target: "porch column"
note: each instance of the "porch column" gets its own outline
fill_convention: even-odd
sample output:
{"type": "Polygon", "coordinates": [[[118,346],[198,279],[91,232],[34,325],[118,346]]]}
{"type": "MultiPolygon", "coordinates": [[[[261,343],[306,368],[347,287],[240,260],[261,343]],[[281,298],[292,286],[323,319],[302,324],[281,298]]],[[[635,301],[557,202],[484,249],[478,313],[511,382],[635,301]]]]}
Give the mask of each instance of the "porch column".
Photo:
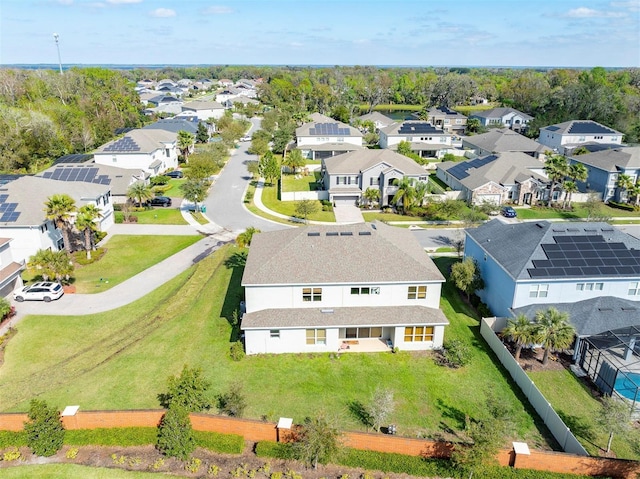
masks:
{"type": "Polygon", "coordinates": [[[635,346],[636,341],[636,337],[633,335],[630,339],[624,354],[624,360],[627,361],[631,360],[635,346]]]}
{"type": "Polygon", "coordinates": [[[578,336],[576,336],[576,340],[575,341],[573,354],[572,358],[572,362],[575,364],[578,360],[579,352],[581,344],[581,338],[578,336]]]}

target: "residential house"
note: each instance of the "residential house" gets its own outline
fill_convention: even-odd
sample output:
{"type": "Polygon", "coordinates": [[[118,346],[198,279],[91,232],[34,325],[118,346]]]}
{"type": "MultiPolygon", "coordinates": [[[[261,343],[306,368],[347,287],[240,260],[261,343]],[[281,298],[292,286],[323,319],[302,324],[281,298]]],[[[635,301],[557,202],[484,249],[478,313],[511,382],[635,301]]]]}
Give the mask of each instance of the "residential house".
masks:
{"type": "Polygon", "coordinates": [[[255,99],[244,96],[237,96],[239,97],[231,98],[221,103],[225,109],[231,109],[237,104],[241,105],[245,105],[250,104],[259,105],[259,101],[255,99]]]}
{"type": "Polygon", "coordinates": [[[540,128],[538,142],[544,145],[549,149],[561,154],[570,154],[571,150],[583,145],[592,144],[610,145],[611,148],[615,148],[621,145],[623,134],[617,131],[591,120],[573,120],[540,128]]]}
{"type": "Polygon", "coordinates": [[[87,204],[95,204],[101,211],[102,216],[98,225],[99,229],[106,230],[114,223],[113,206],[111,201],[109,185],[55,179],[33,176],[23,176],[0,186],[0,237],[14,240],[11,245],[14,262],[23,263],[39,250],[44,249],[61,250],[64,246],[61,233],[51,221],[46,219],[44,209],[48,198],[56,194],[67,194],[75,200],[77,208],[87,204]]]}
{"type": "Polygon", "coordinates": [[[381,148],[396,150],[400,142],[405,141],[410,142],[412,151],[422,157],[426,157],[441,158],[447,152],[453,149],[452,142],[452,135],[439,128],[434,127],[431,123],[420,121],[409,120],[401,122],[397,122],[390,125],[379,130],[379,134],[380,138],[379,143],[381,148]]]}
{"type": "Polygon", "coordinates": [[[25,262],[23,261],[18,262],[14,260],[12,249],[12,245],[13,239],[9,238],[0,238],[0,297],[6,297],[12,292],[23,285],[21,274],[25,267],[25,262]]]}
{"type": "Polygon", "coordinates": [[[474,118],[479,120],[481,125],[488,128],[499,127],[504,127],[518,131],[523,131],[527,129],[528,124],[533,118],[532,116],[509,107],[503,107],[486,110],[478,111],[470,114],[469,118],[474,118]]]}
{"type": "Polygon", "coordinates": [[[476,205],[487,203],[501,205],[506,203],[527,204],[546,198],[549,182],[544,172],[544,163],[522,152],[507,152],[493,154],[466,161],[456,162],[449,161],[436,164],[437,177],[452,189],[463,192],[463,197],[469,204],[476,205]]]}
{"type": "Polygon", "coordinates": [[[241,96],[248,96],[244,94],[245,90],[233,87],[227,87],[222,91],[216,94],[215,101],[222,104],[227,100],[241,96]]]}
{"type": "Polygon", "coordinates": [[[47,179],[70,182],[84,182],[99,185],[109,186],[110,190],[110,196],[112,204],[121,204],[126,203],[129,198],[127,194],[130,186],[134,183],[141,181],[147,183],[149,182],[150,174],[142,170],[135,170],[116,167],[108,165],[96,164],[91,158],[88,162],[78,163],[73,162],[65,163],[64,157],[59,160],[51,167],[35,176],[47,179]]]}
{"type": "Polygon", "coordinates": [[[427,110],[425,119],[437,128],[444,130],[446,132],[458,135],[463,135],[465,131],[467,122],[467,116],[443,106],[439,107],[432,107],[427,110]]]}
{"type": "Polygon", "coordinates": [[[585,165],[588,170],[587,181],[579,184],[580,189],[599,193],[605,202],[611,200],[625,202],[628,198],[628,192],[616,185],[621,174],[629,176],[634,183],[640,178],[640,146],[622,148],[608,149],[582,155],[569,156],[570,163],[579,163],[585,165]]]}
{"type": "Polygon", "coordinates": [[[166,95],[158,95],[152,98],[147,99],[147,105],[149,113],[161,113],[176,114],[181,112],[183,103],[181,99],[171,95],[166,95]]]}
{"type": "Polygon", "coordinates": [[[218,84],[223,87],[229,87],[233,85],[234,83],[232,80],[228,79],[220,79],[219,81],[218,79],[218,84]]]}
{"type": "Polygon", "coordinates": [[[392,203],[392,199],[398,190],[395,181],[407,177],[415,181],[427,181],[428,177],[427,171],[410,158],[390,150],[379,150],[363,149],[323,159],[321,169],[324,188],[329,192],[329,200],[336,205],[348,204],[353,205],[363,202],[363,193],[369,188],[379,189],[381,206],[387,206],[392,203]]]}
{"type": "Polygon", "coordinates": [[[358,119],[361,123],[368,121],[372,122],[376,129],[377,130],[388,126],[395,122],[394,120],[379,112],[375,111],[359,116],[358,119]]]}
{"type": "Polygon", "coordinates": [[[482,156],[494,153],[515,152],[522,152],[536,158],[544,158],[544,152],[548,149],[539,143],[526,137],[515,131],[508,129],[493,129],[486,133],[464,137],[462,140],[462,145],[464,149],[471,150],[475,155],[482,156]]]}
{"type": "Polygon", "coordinates": [[[181,108],[183,112],[191,113],[196,115],[200,121],[205,121],[211,119],[220,119],[224,114],[224,106],[216,101],[213,102],[209,101],[191,101],[193,102],[184,103],[181,108]]]}
{"type": "Polygon", "coordinates": [[[351,126],[318,113],[314,113],[310,115],[312,121],[305,124],[296,129],[296,147],[301,150],[303,156],[309,159],[321,159],[341,154],[350,151],[362,149],[362,145],[363,135],[359,130],[351,126]]]}
{"type": "Polygon", "coordinates": [[[542,309],[558,303],[572,303],[600,297],[612,297],[636,302],[640,300],[640,240],[629,235],[606,223],[588,222],[553,223],[545,221],[506,224],[497,219],[475,228],[466,230],[465,258],[473,258],[477,263],[486,287],[477,293],[496,316],[511,317],[515,309],[530,305],[542,309]]]}
{"type": "Polygon", "coordinates": [[[247,354],[278,353],[311,353],[349,351],[388,351],[391,346],[404,350],[424,350],[442,347],[447,319],[439,308],[441,286],[445,279],[410,231],[376,222],[372,224],[312,226],[260,233],[253,237],[242,280],[245,290],[246,310],[241,323],[247,354]]]}
{"type": "Polygon", "coordinates": [[[178,164],[177,134],[172,132],[160,129],[138,129],[131,131],[121,138],[113,140],[98,148],[94,153],[94,160],[96,164],[109,165],[127,169],[140,170],[156,175],[169,169],[176,169],[178,164]]]}

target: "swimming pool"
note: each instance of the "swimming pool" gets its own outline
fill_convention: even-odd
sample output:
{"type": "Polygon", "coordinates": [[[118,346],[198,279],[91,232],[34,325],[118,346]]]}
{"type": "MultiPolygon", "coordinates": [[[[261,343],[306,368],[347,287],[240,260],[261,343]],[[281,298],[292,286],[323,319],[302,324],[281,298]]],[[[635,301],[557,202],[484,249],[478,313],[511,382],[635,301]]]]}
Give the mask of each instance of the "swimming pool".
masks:
{"type": "Polygon", "coordinates": [[[614,389],[622,396],[629,399],[640,401],[640,391],[637,390],[640,388],[640,373],[625,373],[619,372],[615,382],[614,389]]]}

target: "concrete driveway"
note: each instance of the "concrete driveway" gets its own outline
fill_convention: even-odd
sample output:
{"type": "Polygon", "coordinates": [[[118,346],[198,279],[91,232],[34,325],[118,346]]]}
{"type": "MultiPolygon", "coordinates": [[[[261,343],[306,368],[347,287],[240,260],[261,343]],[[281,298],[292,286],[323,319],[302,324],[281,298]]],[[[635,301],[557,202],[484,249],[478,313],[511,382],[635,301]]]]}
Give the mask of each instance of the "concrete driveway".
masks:
{"type": "Polygon", "coordinates": [[[334,206],[333,210],[335,215],[336,221],[338,223],[364,223],[364,219],[360,209],[354,205],[342,205],[338,206],[334,206]]]}

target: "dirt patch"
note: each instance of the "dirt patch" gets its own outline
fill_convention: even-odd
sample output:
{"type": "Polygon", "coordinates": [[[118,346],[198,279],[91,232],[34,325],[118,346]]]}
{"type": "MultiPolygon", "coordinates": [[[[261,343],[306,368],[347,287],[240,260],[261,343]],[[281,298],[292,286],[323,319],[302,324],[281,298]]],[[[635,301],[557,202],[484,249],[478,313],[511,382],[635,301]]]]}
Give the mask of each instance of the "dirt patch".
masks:
{"type": "Polygon", "coordinates": [[[121,447],[85,446],[75,448],[66,446],[54,456],[46,458],[33,455],[28,448],[20,448],[21,457],[18,461],[0,461],[0,469],[25,465],[60,463],[70,463],[96,467],[121,469],[125,470],[167,473],[183,477],[246,477],[260,479],[269,479],[273,473],[282,473],[283,479],[312,479],[348,477],[352,479],[363,478],[380,479],[384,478],[395,479],[407,479],[413,477],[406,474],[399,474],[376,472],[367,472],[359,468],[351,468],[332,465],[319,465],[316,470],[306,467],[298,461],[287,461],[274,459],[260,458],[253,453],[254,444],[247,443],[243,455],[232,455],[218,454],[199,448],[195,451],[190,461],[185,462],[161,455],[153,446],[121,447]]]}

